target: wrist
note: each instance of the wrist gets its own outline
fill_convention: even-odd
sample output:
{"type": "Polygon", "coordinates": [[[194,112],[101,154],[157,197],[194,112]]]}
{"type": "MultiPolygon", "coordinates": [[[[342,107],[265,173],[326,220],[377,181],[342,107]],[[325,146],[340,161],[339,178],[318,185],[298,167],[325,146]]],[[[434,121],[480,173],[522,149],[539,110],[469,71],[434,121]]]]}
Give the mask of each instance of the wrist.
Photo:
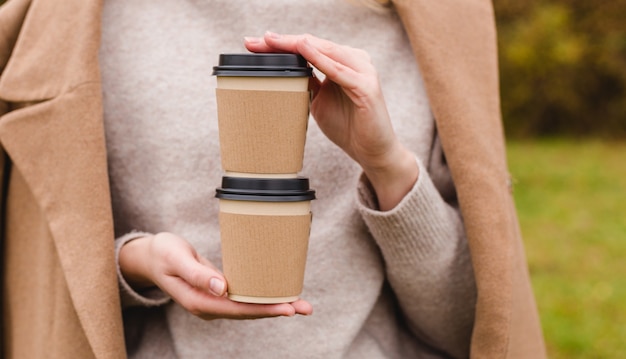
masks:
{"type": "Polygon", "coordinates": [[[154,281],[150,278],[149,261],[149,249],[153,236],[147,236],[131,240],[123,245],[119,252],[118,264],[122,275],[126,281],[133,289],[138,290],[155,286],[154,281]]]}
{"type": "Polygon", "coordinates": [[[371,184],[377,198],[380,211],[387,211],[393,209],[411,190],[414,186],[419,176],[419,169],[413,153],[398,143],[393,151],[391,151],[386,160],[381,162],[375,166],[362,166],[365,175],[371,184]]]}

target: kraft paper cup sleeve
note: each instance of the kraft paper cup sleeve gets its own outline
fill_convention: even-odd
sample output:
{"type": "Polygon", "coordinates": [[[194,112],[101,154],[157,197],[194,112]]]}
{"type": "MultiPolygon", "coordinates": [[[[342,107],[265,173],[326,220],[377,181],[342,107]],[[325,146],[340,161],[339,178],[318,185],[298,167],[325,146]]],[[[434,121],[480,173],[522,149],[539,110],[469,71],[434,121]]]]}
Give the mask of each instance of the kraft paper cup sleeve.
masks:
{"type": "Polygon", "coordinates": [[[219,213],[222,242],[223,267],[225,276],[228,282],[228,295],[234,295],[256,297],[288,297],[301,295],[303,286],[305,265],[310,231],[311,215],[279,216],[247,215],[228,213],[219,213]]]}
{"type": "Polygon", "coordinates": [[[309,111],[309,91],[263,91],[222,89],[216,88],[220,145],[222,166],[225,171],[268,174],[297,173],[302,169],[309,111]]]}

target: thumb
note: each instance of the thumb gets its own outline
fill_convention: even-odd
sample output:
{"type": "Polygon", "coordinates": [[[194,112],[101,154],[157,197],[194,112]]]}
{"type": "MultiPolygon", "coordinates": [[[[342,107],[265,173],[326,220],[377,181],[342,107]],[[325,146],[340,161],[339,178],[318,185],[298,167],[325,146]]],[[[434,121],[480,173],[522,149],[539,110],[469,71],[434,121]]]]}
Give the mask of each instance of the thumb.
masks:
{"type": "Polygon", "coordinates": [[[203,265],[212,268],[216,275],[212,276],[209,282],[209,291],[213,294],[217,296],[222,296],[226,293],[227,287],[227,283],[222,273],[208,260],[201,256],[198,256],[199,262],[203,265]]]}
{"type": "Polygon", "coordinates": [[[322,83],[318,77],[313,72],[313,76],[310,78],[309,83],[309,91],[311,91],[311,100],[315,99],[322,85],[322,83]]]}
{"type": "Polygon", "coordinates": [[[207,291],[216,296],[221,297],[226,293],[226,281],[222,273],[208,260],[196,254],[194,260],[181,261],[180,263],[181,267],[179,271],[179,276],[190,285],[203,291],[207,291]]]}

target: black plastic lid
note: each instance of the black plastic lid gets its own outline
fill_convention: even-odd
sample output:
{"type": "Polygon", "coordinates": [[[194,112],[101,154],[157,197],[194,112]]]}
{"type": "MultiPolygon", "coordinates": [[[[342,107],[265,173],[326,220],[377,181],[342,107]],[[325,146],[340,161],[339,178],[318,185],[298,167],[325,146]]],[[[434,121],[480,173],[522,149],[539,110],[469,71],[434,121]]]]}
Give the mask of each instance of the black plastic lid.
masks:
{"type": "Polygon", "coordinates": [[[292,178],[281,178],[277,179],[271,178],[254,178],[232,177],[226,176],[222,178],[222,188],[216,189],[216,197],[222,199],[249,201],[274,202],[288,202],[307,201],[315,199],[315,191],[309,188],[309,179],[304,177],[292,178]]]}
{"type": "Polygon", "coordinates": [[[310,77],[312,74],[312,69],[302,55],[282,53],[264,53],[260,54],[250,53],[244,53],[242,54],[221,54],[219,57],[219,65],[214,67],[213,75],[220,76],[239,76],[262,77],[310,77]]]}

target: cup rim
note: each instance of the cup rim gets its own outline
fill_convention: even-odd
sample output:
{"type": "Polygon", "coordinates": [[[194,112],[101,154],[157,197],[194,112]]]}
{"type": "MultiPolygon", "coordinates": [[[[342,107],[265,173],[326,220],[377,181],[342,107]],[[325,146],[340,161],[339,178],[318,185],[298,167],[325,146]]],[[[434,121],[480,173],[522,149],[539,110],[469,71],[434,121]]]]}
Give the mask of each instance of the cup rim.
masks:
{"type": "Polygon", "coordinates": [[[309,179],[305,177],[287,178],[258,178],[234,177],[224,176],[222,179],[222,187],[216,189],[216,197],[220,199],[224,199],[246,201],[279,202],[309,201],[316,198],[315,191],[309,187],[309,179]]]}
{"type": "Polygon", "coordinates": [[[298,54],[282,53],[264,53],[260,54],[252,53],[228,53],[219,55],[219,64],[213,67],[213,75],[219,76],[258,77],[308,77],[312,76],[312,69],[304,57],[298,54]]]}

